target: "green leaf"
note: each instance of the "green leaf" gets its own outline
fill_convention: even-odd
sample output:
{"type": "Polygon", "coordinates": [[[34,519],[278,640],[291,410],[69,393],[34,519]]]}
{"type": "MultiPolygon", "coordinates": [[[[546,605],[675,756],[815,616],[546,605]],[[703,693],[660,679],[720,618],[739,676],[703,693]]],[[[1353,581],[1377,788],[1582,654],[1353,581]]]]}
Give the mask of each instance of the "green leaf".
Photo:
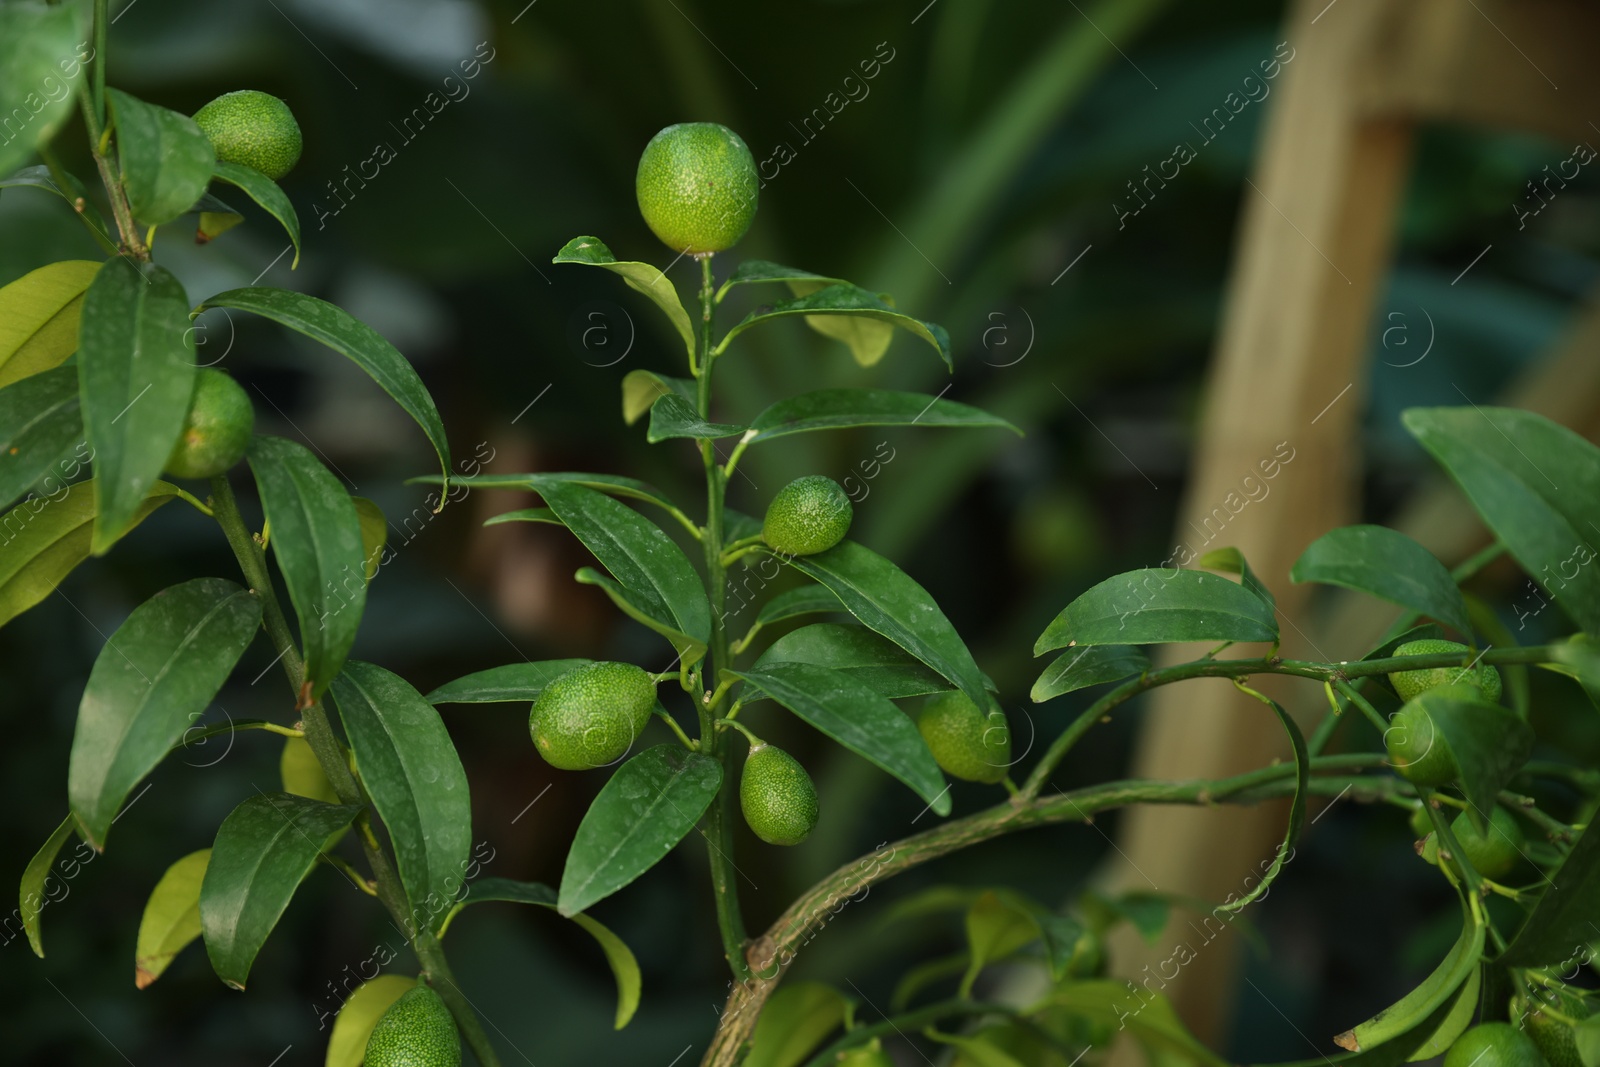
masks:
{"type": "Polygon", "coordinates": [[[628,601],[638,609],[640,620],[667,637],[690,664],[700,658],[711,637],[710,607],[701,580],[682,550],[658,527],[628,507],[599,492],[569,481],[540,480],[533,486],[553,511],[625,589],[628,601]]]}
{"type": "Polygon", "coordinates": [[[1406,1058],[1406,1062],[1416,1062],[1444,1055],[1452,1045],[1471,1024],[1479,1003],[1479,999],[1482,982],[1482,967],[1474,967],[1461,987],[1444,1018],[1423,1043],[1406,1058]]]}
{"type": "Polygon", "coordinates": [[[763,626],[806,614],[840,612],[846,611],[844,605],[834,593],[826,587],[807,584],[777,595],[767,602],[758,614],[757,623],[763,626]]]}
{"type": "Polygon", "coordinates": [[[781,283],[798,283],[820,287],[830,284],[849,284],[842,279],[834,278],[762,260],[747,260],[741,262],[717,292],[715,299],[719,304],[728,291],[735,286],[743,284],[776,282],[781,283]]]}
{"type": "Polygon", "coordinates": [[[1201,568],[1221,571],[1241,576],[1242,585],[1257,595],[1271,608],[1276,612],[1276,601],[1271,591],[1255,574],[1242,554],[1237,548],[1230,546],[1216,549],[1206,553],[1199,559],[1198,564],[1201,568]]]}
{"type": "Polygon", "coordinates": [[[138,931],[135,958],[135,985],[143,990],[157,979],[181,950],[202,935],[199,905],[201,886],[211,853],[211,849],[202,849],[185,856],[169,866],[155,887],[145,906],[138,931]]]}
{"type": "Polygon", "coordinates": [[[80,703],[69,763],[68,790],[71,807],[87,840],[99,849],[131,788],[157,766],[211,702],[262,623],[262,603],[255,594],[225,579],[199,578],[167,588],[139,606],[112,635],[95,660],[80,703]]]}
{"type": "Polygon", "coordinates": [[[1301,729],[1278,702],[1257,696],[1274,711],[1290,740],[1296,771],[1296,786],[1288,815],[1285,837],[1268,867],[1254,886],[1241,897],[1234,899],[1233,894],[1212,912],[1237,913],[1255,901],[1264,897],[1287,863],[1293,858],[1295,842],[1298,838],[1304,819],[1310,772],[1310,757],[1301,729]]]}
{"type": "Polygon", "coordinates": [[[71,116],[86,77],[79,58],[86,39],[85,8],[76,4],[9,3],[0,5],[0,98],[5,109],[4,137],[0,142],[0,174],[7,174],[25,162],[38,146],[48,142],[71,116]]]}
{"type": "Polygon", "coordinates": [[[189,210],[204,195],[217,162],[211,142],[191,117],[148,103],[119,90],[108,89],[108,101],[114,119],[121,176],[134,217],[148,226],[168,222],[189,210]]]}
{"type": "Polygon", "coordinates": [[[585,236],[570,240],[551,261],[557,264],[573,264],[597,266],[621,276],[628,286],[650,298],[665,314],[684,342],[690,358],[694,359],[695,345],[694,327],[671,282],[661,270],[649,264],[635,261],[617,261],[607,246],[597,238],[585,236]]]}
{"type": "MultiPolygon", "coordinates": [[[[1091,924],[1097,933],[1102,933],[1123,921],[1127,922],[1148,942],[1153,944],[1168,924],[1175,897],[1158,892],[1134,891],[1111,897],[1090,889],[1080,898],[1079,906],[1091,920],[1091,924]]],[[[1199,910],[1209,910],[1209,903],[1199,910]]]]}
{"type": "MultiPolygon", "coordinates": [[[[641,500],[669,510],[673,503],[658,490],[642,481],[617,475],[582,472],[540,472],[459,477],[454,482],[472,488],[537,490],[541,483],[569,482],[616,497],[641,500]]],[[[406,480],[408,484],[438,484],[442,479],[438,476],[423,476],[406,480]]]]}
{"type": "Polygon", "coordinates": [[[91,547],[93,554],[101,555],[131,527],[134,514],[150,492],[178,440],[191,397],[196,368],[185,294],[177,279],[161,267],[118,258],[105,263],[84,295],[78,360],[83,419],[94,458],[97,510],[91,547]]]}
{"type": "Polygon", "coordinates": [[[746,540],[762,533],[763,520],[742,513],[732,508],[725,508],[723,519],[724,544],[729,544],[738,540],[746,540]]]}
{"type": "Polygon", "coordinates": [[[1411,700],[1405,707],[1420,709],[1432,724],[1432,738],[1448,747],[1460,771],[1460,784],[1468,803],[1467,814],[1480,833],[1487,833],[1488,818],[1496,805],[1499,793],[1530,756],[1534,739],[1532,729],[1514,710],[1486,702],[1475,686],[1460,684],[1428,689],[1411,700]]]}
{"type": "Polygon", "coordinates": [[[1089,686],[1125,679],[1145,672],[1151,666],[1148,657],[1136,647],[1120,645],[1084,645],[1066,650],[1048,666],[1035,682],[1030,693],[1031,699],[1037,704],[1089,686]]]}
{"type": "Polygon", "coordinates": [[[1593,925],[1596,898],[1600,891],[1600,834],[1592,819],[1579,836],[1561,865],[1550,877],[1533,910],[1511,943],[1496,961],[1507,966],[1523,967],[1555,965],[1590,957],[1589,947],[1597,938],[1593,925]]]}
{"type": "Polygon", "coordinates": [[[674,393],[668,393],[658,397],[650,409],[650,420],[646,440],[651,443],[680,438],[703,439],[717,439],[744,434],[748,428],[742,425],[715,423],[707,421],[700,416],[694,403],[674,393]]]}
{"type": "Polygon", "coordinates": [[[339,798],[309,743],[302,737],[286,737],[279,761],[280,777],[284,792],[331,804],[338,804],[339,798]]]}
{"type": "Polygon", "coordinates": [[[360,778],[388,830],[395,851],[397,866],[418,928],[434,929],[457,899],[463,886],[471,848],[471,806],[467,778],[448,732],[436,709],[399,676],[371,664],[350,660],[331,689],[353,751],[360,778]]]}
{"type": "MultiPolygon", "coordinates": [[[[819,623],[799,628],[776,640],[755,663],[757,669],[779,663],[806,663],[831,668],[887,698],[896,699],[948,691],[952,684],[893,643],[860,625],[819,623]]],[[[743,697],[748,702],[761,697],[753,694],[743,697]]]]}
{"type": "Polygon", "coordinates": [[[713,351],[722,352],[733,338],[754,325],[796,315],[805,316],[814,329],[850,344],[861,364],[869,366],[880,358],[887,343],[881,330],[861,334],[853,323],[836,323],[835,319],[864,319],[869,323],[905,329],[932,345],[948,368],[953,366],[948,333],[940,326],[905,315],[877,295],[848,283],[836,283],[795,299],[780,301],[765,309],[757,309],[728,331],[713,351]],[[829,320],[818,324],[818,318],[829,320]]]}
{"type": "Polygon", "coordinates": [[[209,308],[226,307],[247,311],[272,320],[329,347],[348,358],[372,378],[419,425],[436,451],[446,487],[449,483],[450,453],[445,431],[433,399],[412,366],[398,350],[373,329],[335,305],[305,294],[267,287],[247,287],[216,294],[194,309],[195,315],[209,308]]]}
{"type": "Polygon", "coordinates": [[[750,428],[758,432],[751,438],[752,443],[810,431],[868,426],[896,426],[1004,428],[1021,435],[1021,431],[1007,421],[970,406],[917,393],[858,389],[826,389],[807,393],[771,405],[752,422],[750,428]]]}
{"type": "Polygon", "coordinates": [[[626,425],[632,425],[649,412],[653,404],[662,396],[675,394],[692,404],[697,402],[697,384],[694,380],[664,376],[648,370],[636,369],[624,376],[621,387],[622,395],[622,411],[626,425]]]}
{"type": "Polygon", "coordinates": [[[510,664],[473,673],[440,686],[428,694],[425,699],[431,704],[454,703],[533,702],[551,681],[570,670],[590,664],[593,660],[578,658],[510,664]]]}
{"type": "Polygon", "coordinates": [[[242,190],[259,206],[282,224],[296,250],[290,269],[297,267],[300,256],[301,234],[299,221],[293,205],[278,185],[264,174],[250,167],[218,160],[214,165],[213,176],[242,190]]]}
{"type": "MultiPolygon", "coordinates": [[[[68,188],[64,189],[56,183],[47,166],[40,165],[26,168],[4,177],[0,177],[0,190],[17,187],[33,187],[55,194],[75,210],[90,220],[93,229],[111,244],[110,229],[98,207],[90,197],[82,181],[70,172],[62,172],[68,183],[68,188]]],[[[76,329],[73,329],[73,341],[75,345],[76,329]]]]}
{"type": "Polygon", "coordinates": [[[1573,1044],[1584,1067],[1590,1067],[1595,1064],[1600,1064],[1600,1017],[1591,1016],[1578,1022],[1572,1029],[1573,1044]]]}
{"type": "Polygon", "coordinates": [[[542,507],[536,507],[513,510],[484,520],[483,525],[489,526],[515,522],[535,522],[551,524],[561,526],[565,525],[551,509],[542,507]]]}
{"type": "Polygon", "coordinates": [[[84,442],[76,368],[62,367],[40,373],[0,390],[0,507],[9,505],[52,472],[58,487],[68,480],[63,465],[70,462],[75,469],[87,460],[87,447],[84,442]],[[75,459],[67,453],[76,445],[80,445],[75,459]]]}
{"type": "Polygon", "coordinates": [[[36,269],[0,289],[0,388],[58,366],[79,349],[79,329],[84,294],[103,265],[95,261],[70,260],[53,263],[36,269]]]}
{"type": "Polygon", "coordinates": [[[1555,663],[1540,664],[1547,669],[1567,676],[1577,681],[1598,709],[1600,709],[1600,647],[1595,638],[1584,634],[1577,634],[1556,648],[1554,653],[1555,663]]]}
{"type": "MultiPolygon", "coordinates": [[[[6,551],[0,554],[0,627],[38,603],[52,592],[75,567],[89,558],[95,506],[95,490],[92,480],[65,487],[59,494],[25,500],[0,517],[0,531],[6,551]]],[[[146,516],[181,492],[176,486],[157,481],[151,493],[135,513],[127,529],[137,526],[146,516]]]]}
{"type": "Polygon", "coordinates": [[[271,534],[270,543],[298,619],[312,699],[318,699],[341,668],[356,637],[367,595],[361,528],[356,508],[340,481],[305,447],[281,437],[255,436],[247,452],[271,534]]]}
{"type": "Polygon", "coordinates": [[[330,1035],[324,1067],[363,1067],[367,1042],[378,1021],[397,999],[416,985],[416,979],[398,975],[380,975],[357,986],[340,1007],[330,1035]]]}
{"type": "Polygon", "coordinates": [[[365,578],[369,581],[376,575],[383,561],[382,556],[387,537],[388,522],[381,509],[375,502],[363,497],[352,497],[352,502],[356,510],[361,536],[365,578]]]}
{"type": "Polygon", "coordinates": [[[1600,449],[1577,434],[1539,415],[1510,408],[1412,408],[1401,416],[1407,428],[1457,482],[1487,524],[1527,573],[1550,593],[1585,631],[1600,634],[1600,566],[1587,566],[1600,522],[1600,449]]]}
{"type": "Polygon", "coordinates": [[[761,1011],[752,1034],[749,1052],[743,1062],[743,1067],[799,1067],[821,1042],[844,1022],[849,1004],[848,999],[832,987],[817,981],[785,982],[771,997],[761,1011]]]}
{"type": "Polygon", "coordinates": [[[611,776],[585,814],[569,850],[559,892],[558,911],[569,918],[629,884],[659,862],[693,828],[718,793],[722,779],[721,763],[705,754],[688,752],[677,744],[664,744],[647,750],[628,760],[611,776]]]}
{"type": "Polygon", "coordinates": [[[856,619],[901,647],[959,687],[981,708],[990,705],[984,676],[951,623],[926,590],[887,559],[847,539],[828,551],[812,556],[779,558],[833,592],[856,619]]]}
{"type": "Polygon", "coordinates": [[[924,1032],[927,1037],[939,1043],[951,1046],[961,1052],[961,1059],[954,1061],[965,1067],[1026,1067],[1021,1061],[980,1037],[945,1033],[931,1027],[924,1032]]]}
{"type": "Polygon", "coordinates": [[[1458,586],[1442,563],[1418,543],[1398,531],[1375,525],[1359,525],[1333,529],[1311,544],[1292,567],[1291,577],[1294,582],[1316,582],[1339,586],[1374,596],[1444,622],[1467,635],[1472,630],[1458,586]]]}
{"type": "Polygon", "coordinates": [[[1160,1053],[1154,1062],[1168,1062],[1169,1058],[1210,1067],[1228,1067],[1227,1063],[1201,1044],[1186,1030],[1169,1003],[1162,995],[1145,987],[1137,989],[1120,980],[1096,979],[1061,986],[1042,1003],[1066,1009],[1072,1013],[1086,1017],[1103,1027],[1129,1030],[1151,1054],[1160,1053]]]}
{"type": "Polygon", "coordinates": [[[281,793],[258,793],[239,804],[220,825],[202,882],[199,903],[203,938],[213,969],[226,985],[243,990],[252,964],[300,884],[325,849],[348,827],[361,809],[356,806],[338,806],[281,793]]]}
{"type": "Polygon", "coordinates": [[[951,812],[948,785],[912,720],[885,697],[840,671],[808,663],[774,663],[741,671],[723,671],[724,675],[738,678],[759,689],[823,733],[906,784],[942,816],[951,812]]]}
{"type": "Polygon", "coordinates": [[[1078,597],[1053,620],[1034,645],[1035,656],[1070,645],[1123,645],[1193,641],[1277,641],[1274,610],[1248,589],[1232,581],[1198,571],[1154,568],[1131,571],[1105,580],[1078,597]]]}
{"type": "Polygon", "coordinates": [[[1333,1041],[1344,1049],[1355,1052],[1366,1051],[1411,1033],[1419,1027],[1427,1027],[1409,1052],[1429,1039],[1446,1016],[1437,1014],[1478,965],[1485,941],[1486,927],[1476,921],[1464,921],[1460,935],[1442,961],[1426,979],[1397,1002],[1363,1023],[1336,1036],[1333,1041]]]}
{"type": "Polygon", "coordinates": [[[1017,904],[1015,898],[1006,899],[991,889],[983,893],[970,906],[965,917],[965,928],[969,952],[969,962],[959,988],[959,996],[969,997],[973,983],[985,966],[1012,955],[1025,946],[1039,939],[1042,934],[1030,910],[1017,904]]]}
{"type": "Polygon", "coordinates": [[[19,912],[31,949],[40,958],[44,957],[40,917],[45,904],[51,899],[48,893],[48,879],[57,856],[73,833],[75,819],[69,814],[30,860],[24,871],[19,888],[19,912]]]}

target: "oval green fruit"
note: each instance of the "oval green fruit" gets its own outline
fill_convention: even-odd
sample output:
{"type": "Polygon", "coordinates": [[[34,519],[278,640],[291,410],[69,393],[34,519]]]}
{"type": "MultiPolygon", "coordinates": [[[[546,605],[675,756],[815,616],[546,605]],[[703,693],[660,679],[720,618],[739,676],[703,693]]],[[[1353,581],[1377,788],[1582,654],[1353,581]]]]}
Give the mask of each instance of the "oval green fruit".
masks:
{"type": "Polygon", "coordinates": [[[367,1067],[459,1067],[461,1060],[460,1040],[455,1023],[448,1009],[436,992],[427,986],[420,984],[401,995],[377,1022],[367,1042],[364,1062],[367,1067]]]}
{"type": "Polygon", "coordinates": [[[1486,833],[1480,833],[1465,811],[1452,820],[1451,829],[1468,863],[1482,876],[1492,879],[1498,879],[1511,871],[1522,856],[1526,839],[1514,816],[1504,808],[1496,806],[1491,815],[1486,833]]]}
{"type": "Polygon", "coordinates": [[[1548,1067],[1537,1048],[1527,1035],[1510,1024],[1503,1022],[1492,1022],[1478,1025],[1466,1031],[1451,1046],[1444,1058],[1444,1067],[1548,1067]]]}
{"type": "Polygon", "coordinates": [[[641,156],[636,177],[636,191],[639,209],[651,231],[675,252],[699,255],[721,251],[734,245],[748,229],[756,211],[759,185],[755,163],[747,145],[731,130],[717,123],[683,123],[664,128],[651,139],[641,156]]]}
{"type": "Polygon", "coordinates": [[[776,845],[796,845],[807,837],[817,822],[819,811],[817,795],[813,783],[804,768],[789,753],[765,743],[752,746],[745,762],[740,783],[741,808],[748,826],[765,842],[776,845]]]}
{"type": "Polygon", "coordinates": [[[211,142],[218,160],[251,167],[277,182],[292,169],[300,157],[303,142],[300,128],[287,104],[277,96],[253,90],[238,90],[215,98],[194,114],[194,120],[211,142]]]}
{"type": "Polygon", "coordinates": [[[190,406],[178,440],[166,463],[165,470],[171,476],[181,478],[208,478],[230,469],[245,455],[254,427],[253,409],[247,393],[231,376],[213,368],[201,368],[196,375],[190,406]]]}
{"type": "Polygon", "coordinates": [[[919,731],[941,769],[956,778],[988,784],[998,783],[1007,776],[1011,761],[1011,740],[1005,716],[997,710],[986,714],[961,690],[934,695],[926,702],[918,719],[919,731]]]}
{"type": "Polygon", "coordinates": [[[1437,733],[1431,719],[1421,707],[1407,705],[1394,715],[1384,737],[1389,760],[1399,774],[1415,784],[1433,786],[1446,785],[1460,774],[1455,759],[1443,737],[1437,733]]]}
{"type": "Polygon", "coordinates": [[[599,662],[574,668],[548,683],[532,706],[528,728],[538,751],[553,767],[568,770],[585,770],[610,764],[625,753],[648,723],[656,704],[656,685],[647,672],[631,663],[599,662]]]}
{"type": "MultiPolygon", "coordinates": [[[[1454,666],[1392,672],[1387,677],[1402,700],[1409,701],[1422,692],[1445,685],[1456,684],[1469,684],[1480,690],[1484,699],[1491,703],[1499,703],[1502,691],[1502,683],[1498,672],[1492,665],[1480,664],[1469,670],[1454,666]]],[[[1471,655],[1471,650],[1465,645],[1454,642],[1432,639],[1405,642],[1393,651],[1396,656],[1451,654],[1471,655]]]]}
{"type": "Polygon", "coordinates": [[[825,476],[811,475],[794,480],[779,491],[770,503],[763,522],[762,537],[768,546],[779,552],[792,556],[805,556],[820,553],[838,544],[848,531],[854,515],[849,497],[838,483],[825,476]]]}
{"type": "Polygon", "coordinates": [[[1588,1018],[1592,1013],[1587,1003],[1580,997],[1564,989],[1558,990],[1543,987],[1538,989],[1539,998],[1527,1004],[1528,1012],[1525,1018],[1525,1031],[1551,1067],[1583,1067],[1583,1061],[1577,1050],[1573,1027],[1540,1009],[1543,1003],[1566,1017],[1578,1020],[1588,1018]]]}

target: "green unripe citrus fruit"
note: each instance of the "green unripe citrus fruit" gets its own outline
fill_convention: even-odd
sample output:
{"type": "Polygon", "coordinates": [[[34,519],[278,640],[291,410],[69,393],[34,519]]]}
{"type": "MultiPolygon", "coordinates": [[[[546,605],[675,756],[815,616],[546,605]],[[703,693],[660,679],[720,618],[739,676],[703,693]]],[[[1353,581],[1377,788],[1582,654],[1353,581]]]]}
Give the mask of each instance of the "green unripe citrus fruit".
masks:
{"type": "Polygon", "coordinates": [[[401,995],[377,1022],[367,1042],[364,1062],[367,1067],[458,1067],[461,1063],[460,1041],[455,1023],[448,1009],[436,992],[424,985],[418,985],[401,995]]]}
{"type": "Polygon", "coordinates": [[[1459,770],[1454,757],[1444,739],[1436,730],[1432,720],[1422,708],[1408,704],[1394,715],[1384,737],[1389,760],[1399,774],[1415,784],[1433,786],[1448,784],[1458,776],[1459,770]]]}
{"type": "Polygon", "coordinates": [[[740,783],[740,803],[746,822],[762,841],[777,845],[796,845],[807,837],[817,822],[819,811],[816,790],[806,770],[789,754],[767,743],[752,746],[745,762],[740,783]]]}
{"type": "MultiPolygon", "coordinates": [[[[1468,670],[1455,666],[1392,672],[1387,677],[1402,700],[1409,701],[1422,692],[1445,685],[1456,684],[1469,684],[1480,690],[1484,700],[1498,704],[1503,690],[1499,672],[1489,664],[1480,664],[1468,670]]],[[[1446,654],[1453,653],[1471,655],[1468,647],[1460,643],[1430,639],[1407,642],[1397,647],[1393,654],[1397,656],[1446,654]]]]}
{"type": "Polygon", "coordinates": [[[1497,806],[1492,812],[1486,833],[1480,833],[1465,811],[1460,814],[1451,822],[1451,829],[1467,862],[1482,876],[1492,879],[1498,879],[1511,871],[1521,857],[1526,841],[1525,837],[1514,816],[1504,808],[1497,806]]]}
{"type": "Polygon", "coordinates": [[[849,497],[838,483],[825,476],[811,475],[794,480],[779,491],[770,503],[764,519],[762,537],[767,545],[779,552],[794,556],[814,555],[833,547],[843,539],[851,524],[853,511],[849,497]]]}
{"type": "Polygon", "coordinates": [[[894,1060],[882,1051],[880,1039],[873,1038],[868,1044],[839,1053],[834,1062],[839,1067],[894,1067],[894,1060]]]}
{"type": "Polygon", "coordinates": [[[648,673],[635,665],[617,662],[598,662],[578,667],[559,676],[546,686],[532,706],[529,723],[530,733],[540,754],[556,769],[583,770],[608,765],[626,752],[649,721],[656,703],[656,686],[648,673]]]}
{"type": "Polygon", "coordinates": [[[192,117],[211,142],[218,160],[250,167],[277,181],[289,172],[299,159],[302,148],[302,133],[287,104],[276,96],[253,90],[240,90],[219,96],[204,106],[192,117]]]}
{"type": "Polygon", "coordinates": [[[1584,999],[1563,991],[1539,988],[1539,998],[1529,1002],[1525,1031],[1551,1067],[1582,1067],[1582,1059],[1578,1052],[1572,1027],[1539,1009],[1543,1003],[1567,1017],[1579,1020],[1589,1017],[1592,1013],[1584,999]]]}
{"type": "Polygon", "coordinates": [[[1530,1038],[1511,1024],[1503,1022],[1492,1022],[1478,1025],[1468,1030],[1453,1043],[1444,1058],[1444,1067],[1546,1067],[1545,1061],[1530,1038]]]}
{"type": "Polygon", "coordinates": [[[924,706],[918,721],[919,731],[941,769],[956,778],[988,784],[1000,782],[1009,772],[1011,741],[1005,716],[999,711],[982,712],[964,692],[956,690],[931,697],[924,706]]]}
{"type": "Polygon", "coordinates": [[[722,251],[737,242],[749,228],[755,214],[759,186],[754,159],[742,139],[727,127],[714,123],[683,123],[664,128],[651,139],[641,156],[636,177],[636,198],[645,221],[654,234],[677,253],[701,254],[722,251]]]}
{"type": "Polygon", "coordinates": [[[253,432],[254,422],[252,405],[244,389],[226,373],[212,368],[202,368],[197,372],[190,404],[179,438],[166,463],[165,470],[170,476],[182,478],[208,478],[230,469],[244,456],[253,432]]]}

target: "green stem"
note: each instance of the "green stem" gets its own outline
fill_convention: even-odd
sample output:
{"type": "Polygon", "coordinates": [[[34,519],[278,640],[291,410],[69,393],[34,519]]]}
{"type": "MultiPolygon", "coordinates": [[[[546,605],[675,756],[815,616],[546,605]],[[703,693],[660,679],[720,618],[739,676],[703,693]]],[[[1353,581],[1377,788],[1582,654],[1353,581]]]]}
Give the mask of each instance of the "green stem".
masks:
{"type": "Polygon", "coordinates": [[[109,6],[108,0],[94,0],[93,25],[95,55],[92,84],[92,106],[97,122],[91,136],[97,141],[104,123],[106,90],[105,67],[105,54],[107,45],[109,6]]]}
{"type": "Polygon", "coordinates": [[[1332,683],[1337,690],[1359,708],[1379,732],[1381,737],[1388,731],[1389,724],[1370,702],[1365,699],[1350,683],[1342,679],[1335,679],[1332,683]]]}
{"type": "Polygon", "coordinates": [[[687,735],[674,719],[666,712],[658,708],[654,714],[668,725],[684,746],[691,751],[697,751],[699,747],[697,743],[691,739],[687,735]]]}

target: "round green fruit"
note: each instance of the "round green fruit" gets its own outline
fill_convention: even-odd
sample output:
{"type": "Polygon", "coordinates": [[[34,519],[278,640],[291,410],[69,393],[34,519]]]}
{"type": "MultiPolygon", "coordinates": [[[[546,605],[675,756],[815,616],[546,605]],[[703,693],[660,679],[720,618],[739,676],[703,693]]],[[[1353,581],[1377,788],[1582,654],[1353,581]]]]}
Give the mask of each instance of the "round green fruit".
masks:
{"type": "MultiPolygon", "coordinates": [[[[1479,689],[1484,699],[1491,703],[1499,703],[1502,691],[1502,683],[1498,671],[1491,665],[1479,664],[1471,669],[1454,666],[1395,672],[1389,674],[1388,679],[1402,700],[1409,701],[1421,693],[1442,686],[1454,684],[1467,684],[1479,689]]],[[[1394,650],[1395,656],[1453,654],[1471,655],[1471,649],[1460,643],[1430,639],[1404,643],[1394,650]]]]}
{"type": "Polygon", "coordinates": [[[1583,1020],[1593,1013],[1582,998],[1566,991],[1540,988],[1539,995],[1543,1000],[1535,1000],[1528,1005],[1525,1031],[1551,1067],[1582,1067],[1582,1060],[1577,1050],[1573,1027],[1541,1010],[1542,1002],[1568,1018],[1583,1020]]]}
{"type": "Polygon", "coordinates": [[[1011,740],[1006,719],[1000,711],[982,712],[964,692],[957,690],[934,696],[926,702],[918,720],[919,731],[941,769],[956,778],[988,784],[998,783],[1007,775],[1010,766],[1011,740]]]}
{"type": "Polygon", "coordinates": [[[1544,1059],[1530,1038],[1511,1024],[1503,1022],[1492,1022],[1478,1025],[1468,1030],[1453,1043],[1444,1058],[1444,1067],[1546,1067],[1544,1059]]]}
{"type": "Polygon", "coordinates": [[[240,90],[219,96],[197,111],[193,119],[211,142],[219,161],[249,166],[277,182],[294,167],[302,151],[301,131],[288,105],[276,96],[253,90],[240,90]]]}
{"type": "Polygon", "coordinates": [[[455,1023],[448,1009],[436,992],[427,986],[420,984],[401,995],[377,1022],[367,1042],[364,1062],[367,1067],[458,1067],[461,1063],[460,1041],[455,1023]]]}
{"type": "Polygon", "coordinates": [[[738,134],[717,123],[683,123],[664,128],[651,139],[641,156],[636,177],[636,195],[641,213],[653,233],[676,252],[699,255],[721,251],[734,245],[750,227],[756,210],[759,185],[753,156],[738,134]]]}
{"type": "Polygon", "coordinates": [[[1521,857],[1526,843],[1525,837],[1514,816],[1504,808],[1497,806],[1492,812],[1486,833],[1480,833],[1466,812],[1457,815],[1451,824],[1451,829],[1468,863],[1482,876],[1492,879],[1498,879],[1511,871],[1521,857]]]}
{"type": "Polygon", "coordinates": [[[769,844],[789,846],[798,844],[807,837],[816,824],[819,812],[817,794],[809,775],[795,759],[780,749],[764,743],[752,746],[744,765],[740,786],[740,801],[745,820],[758,837],[769,844]]]}
{"type": "Polygon", "coordinates": [[[648,673],[635,665],[617,662],[596,662],[570,670],[549,683],[534,702],[528,726],[537,749],[549,764],[563,770],[585,770],[607,765],[624,754],[648,723],[656,704],[656,685],[648,673]]]}
{"type": "Polygon", "coordinates": [[[1459,770],[1454,757],[1442,736],[1437,733],[1432,720],[1421,707],[1407,705],[1394,715],[1384,737],[1389,760],[1399,774],[1415,784],[1433,786],[1448,784],[1458,776],[1459,770]]]}
{"type": "Polygon", "coordinates": [[[762,539],[774,550],[792,556],[813,555],[834,547],[843,539],[851,524],[853,511],[849,498],[841,486],[826,476],[812,475],[794,480],[779,491],[768,506],[762,529],[762,539]]]}
{"type": "Polygon", "coordinates": [[[212,368],[202,368],[197,372],[190,404],[177,442],[166,463],[165,472],[177,478],[207,478],[220,474],[234,466],[245,455],[254,427],[253,407],[244,389],[226,373],[212,368]]]}

